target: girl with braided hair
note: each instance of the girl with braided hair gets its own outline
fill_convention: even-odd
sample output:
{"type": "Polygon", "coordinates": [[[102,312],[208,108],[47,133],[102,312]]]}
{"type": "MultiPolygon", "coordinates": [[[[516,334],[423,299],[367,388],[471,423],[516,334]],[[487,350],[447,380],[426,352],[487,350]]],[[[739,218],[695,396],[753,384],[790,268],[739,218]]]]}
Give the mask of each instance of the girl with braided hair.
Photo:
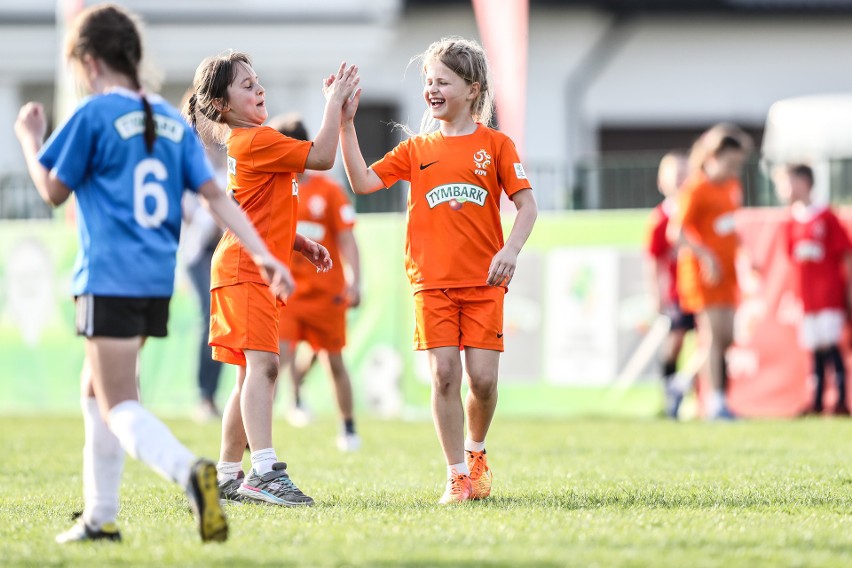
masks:
{"type": "Polygon", "coordinates": [[[15,127],[34,185],[45,202],[58,207],[74,192],[81,246],[71,287],[75,298],[78,333],[86,338],[86,361],[80,382],[85,434],[83,458],[85,507],[74,527],[56,537],[59,543],[98,540],[121,540],[115,523],[119,508],[119,492],[125,451],[186,490],[203,541],[221,541],[227,539],[227,522],[219,502],[215,466],[211,461],[197,458],[173,436],[169,429],[138,402],[137,377],[140,350],[147,337],[164,337],[167,331],[168,309],[173,289],[177,247],[181,221],[181,196],[186,188],[199,194],[214,216],[238,235],[258,270],[276,294],[283,297],[293,289],[289,271],[271,255],[248,220],[218,186],[200,143],[178,112],[158,96],[143,93],[139,78],[142,44],[135,17],[118,6],[102,3],[79,13],[70,36],[67,54],[89,95],[45,143],[46,121],[43,106],[30,102],[21,109],[15,127]]]}

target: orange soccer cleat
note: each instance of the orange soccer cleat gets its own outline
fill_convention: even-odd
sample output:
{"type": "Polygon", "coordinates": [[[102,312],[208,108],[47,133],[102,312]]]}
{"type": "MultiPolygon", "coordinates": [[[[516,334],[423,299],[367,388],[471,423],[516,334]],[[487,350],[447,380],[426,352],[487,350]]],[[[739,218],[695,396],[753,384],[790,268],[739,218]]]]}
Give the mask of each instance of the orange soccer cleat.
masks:
{"type": "Polygon", "coordinates": [[[447,483],[446,491],[439,501],[440,504],[448,504],[466,501],[471,498],[472,490],[471,478],[465,474],[461,474],[453,470],[450,478],[447,483]]]}
{"type": "Polygon", "coordinates": [[[465,451],[466,462],[470,471],[470,477],[472,488],[470,498],[475,500],[487,498],[490,495],[492,483],[492,473],[487,463],[486,450],[480,452],[470,451],[465,451]]]}

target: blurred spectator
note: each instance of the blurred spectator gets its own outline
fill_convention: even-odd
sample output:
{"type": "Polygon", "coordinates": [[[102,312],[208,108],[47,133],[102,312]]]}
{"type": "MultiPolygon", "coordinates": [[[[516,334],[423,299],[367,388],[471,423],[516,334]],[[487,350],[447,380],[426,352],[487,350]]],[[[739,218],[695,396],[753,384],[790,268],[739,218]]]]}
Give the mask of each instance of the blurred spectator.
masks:
{"type": "MultiPolygon", "coordinates": [[[[312,419],[301,395],[302,384],[314,361],[319,357],[333,381],[342,425],[336,444],[341,451],[354,451],[360,447],[360,440],[355,430],[351,381],[342,354],[346,341],[346,311],[360,303],[360,265],[358,248],[353,234],[354,210],[341,186],[328,177],[312,171],[306,171],[299,176],[298,232],[326,247],[334,263],[330,272],[319,274],[313,265],[299,255],[294,255],[290,266],[297,287],[281,311],[279,322],[281,368],[289,368],[293,395],[293,406],[287,414],[291,424],[305,426],[312,419]],[[308,342],[313,353],[307,357],[296,357],[296,348],[300,342],[308,342]]],[[[301,140],[309,140],[307,130],[297,114],[274,118],[269,124],[284,135],[301,140]]]]}
{"type": "MultiPolygon", "coordinates": [[[[202,323],[198,347],[198,359],[197,382],[200,395],[200,399],[195,415],[198,421],[203,422],[220,418],[221,414],[215,401],[215,396],[219,385],[222,363],[212,358],[212,349],[208,343],[210,323],[210,293],[212,257],[222,233],[212,216],[201,206],[197,196],[189,192],[184,192],[182,203],[184,221],[180,251],[189,279],[198,298],[202,323]]],[[[227,162],[227,152],[224,146],[202,136],[202,140],[209,161],[213,168],[218,185],[224,189],[228,185],[227,162]]],[[[190,88],[185,92],[181,105],[182,109],[193,92],[190,88]]]]}
{"type": "MultiPolygon", "coordinates": [[[[199,300],[202,324],[198,348],[198,367],[197,378],[200,395],[200,400],[196,413],[196,420],[205,421],[220,418],[220,413],[214,398],[219,384],[222,363],[212,358],[212,351],[208,343],[208,335],[210,320],[210,286],[212,257],[222,233],[215,221],[205,208],[200,206],[197,196],[189,192],[185,192],[183,200],[184,229],[181,252],[191,284],[199,300]]],[[[226,152],[223,146],[208,144],[205,149],[216,174],[220,187],[227,187],[226,152]]]]}
{"type": "Polygon", "coordinates": [[[829,206],[813,203],[811,196],[814,181],[813,170],[807,165],[799,164],[778,168],[773,176],[779,198],[790,204],[790,217],[784,228],[787,241],[787,248],[794,271],[804,313],[799,332],[800,346],[811,353],[816,381],[813,403],[805,414],[822,414],[826,369],[829,365],[834,369],[838,398],[833,410],[836,415],[849,416],[846,394],[846,369],[839,346],[852,292],[847,281],[848,275],[852,273],[852,244],[847,233],[829,206]]]}
{"type": "Polygon", "coordinates": [[[695,329],[695,315],[685,311],[680,307],[677,290],[677,249],[667,238],[667,226],[677,206],[677,196],[688,174],[688,164],[687,153],[680,151],[671,151],[664,156],[659,164],[657,182],[658,188],[664,199],[652,212],[650,220],[650,230],[647,245],[647,251],[652,279],[652,287],[656,313],[670,321],[670,330],[663,346],[662,361],[665,396],[665,414],[676,420],[686,385],[676,380],[677,364],[683,345],[684,338],[687,332],[695,329]]]}

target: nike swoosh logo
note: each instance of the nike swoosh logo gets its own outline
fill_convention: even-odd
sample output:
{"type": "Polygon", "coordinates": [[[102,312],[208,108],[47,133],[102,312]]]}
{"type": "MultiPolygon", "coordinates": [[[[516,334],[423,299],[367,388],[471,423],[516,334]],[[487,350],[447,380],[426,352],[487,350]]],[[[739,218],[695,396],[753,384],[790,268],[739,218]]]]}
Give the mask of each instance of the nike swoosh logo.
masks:
{"type": "Polygon", "coordinates": [[[501,338],[503,337],[503,333],[497,333],[497,338],[501,338]]]}
{"type": "Polygon", "coordinates": [[[424,165],[422,162],[420,165],[420,170],[422,171],[438,162],[437,160],[435,161],[434,161],[424,165]]]}

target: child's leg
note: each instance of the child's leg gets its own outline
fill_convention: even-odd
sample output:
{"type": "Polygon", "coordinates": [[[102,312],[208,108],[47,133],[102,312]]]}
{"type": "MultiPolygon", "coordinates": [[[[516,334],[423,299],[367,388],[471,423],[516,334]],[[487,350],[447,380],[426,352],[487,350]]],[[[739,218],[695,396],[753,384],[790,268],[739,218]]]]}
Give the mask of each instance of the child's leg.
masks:
{"type": "Polygon", "coordinates": [[[830,360],[835,372],[835,377],[838,393],[838,401],[836,407],[840,409],[846,408],[847,393],[846,390],[846,369],[842,354],[838,346],[835,344],[829,347],[826,352],[828,360],[830,360]]]}
{"type": "Polygon", "coordinates": [[[247,440],[240,407],[242,390],[246,374],[246,366],[236,366],[236,381],[228,400],[223,410],[222,423],[222,442],[218,467],[220,482],[229,479],[236,479],[242,470],[242,459],[247,444],[247,440]]]}
{"type": "Polygon", "coordinates": [[[663,345],[663,375],[665,383],[669,384],[676,374],[678,358],[684,342],[685,330],[681,329],[673,329],[668,335],[663,345]]]}
{"type": "Polygon", "coordinates": [[[290,380],[289,384],[291,388],[293,406],[299,407],[301,403],[300,391],[303,377],[297,377],[296,372],[295,357],[297,344],[294,342],[281,340],[279,343],[279,349],[280,353],[279,360],[279,378],[286,373],[290,380]]]}
{"type": "Polygon", "coordinates": [[[252,465],[257,473],[262,474],[272,470],[272,465],[278,461],[272,449],[272,420],[273,400],[279,368],[279,358],[276,353],[265,351],[245,350],[244,353],[247,361],[246,374],[241,393],[240,408],[247,438],[252,454],[252,465]],[[255,458],[258,452],[265,452],[259,461],[255,458]]]}
{"type": "Polygon", "coordinates": [[[725,397],[727,389],[727,374],[725,356],[727,350],[733,342],[733,332],[734,308],[726,306],[714,306],[705,309],[701,314],[702,326],[709,335],[708,355],[707,366],[712,389],[710,414],[713,416],[725,411],[726,407],[725,397]]]}
{"type": "Polygon", "coordinates": [[[814,412],[820,413],[823,409],[823,397],[825,382],[825,370],[826,354],[823,349],[818,348],[813,351],[813,363],[814,373],[816,381],[812,408],[814,412]]]}
{"type": "Polygon", "coordinates": [[[94,389],[102,414],[107,416],[110,429],[120,442],[124,450],[150,467],[165,478],[186,486],[195,456],[177,440],[166,426],[139,404],[136,374],[138,355],[142,342],[141,338],[117,338],[97,337],[86,339],[87,355],[91,364],[94,389]]]}
{"type": "Polygon", "coordinates": [[[455,468],[458,473],[468,473],[464,457],[464,413],[460,393],[462,373],[461,361],[458,347],[440,347],[427,350],[432,379],[431,400],[432,412],[437,434],[449,468],[455,468]]]}
{"type": "Polygon", "coordinates": [[[478,444],[483,444],[495,412],[498,398],[497,388],[500,351],[465,347],[466,372],[469,388],[465,404],[468,423],[468,439],[478,444]]]}
{"type": "Polygon", "coordinates": [[[335,394],[336,399],[341,418],[347,426],[347,433],[354,433],[353,402],[351,379],[340,351],[332,353],[323,350],[322,355],[323,363],[334,384],[335,394]]]}
{"type": "Polygon", "coordinates": [[[85,507],[83,513],[83,520],[90,528],[99,529],[105,525],[115,522],[119,511],[119,492],[124,462],[124,452],[119,441],[109,428],[102,416],[95,397],[92,382],[92,369],[87,356],[81,374],[81,403],[84,421],[85,441],[83,452],[83,475],[85,507]]]}

